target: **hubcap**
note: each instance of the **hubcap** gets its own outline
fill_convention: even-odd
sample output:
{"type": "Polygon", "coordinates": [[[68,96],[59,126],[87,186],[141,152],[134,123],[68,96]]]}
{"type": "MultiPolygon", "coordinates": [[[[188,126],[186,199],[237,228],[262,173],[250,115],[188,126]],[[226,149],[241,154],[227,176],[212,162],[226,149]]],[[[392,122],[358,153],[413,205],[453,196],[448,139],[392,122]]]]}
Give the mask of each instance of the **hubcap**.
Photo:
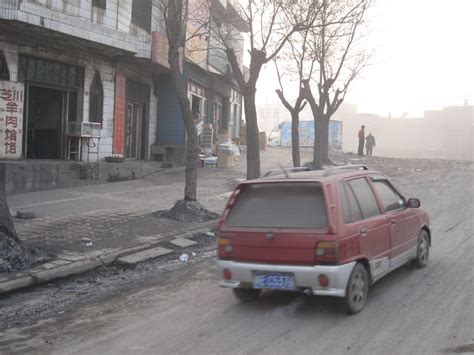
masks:
{"type": "Polygon", "coordinates": [[[351,293],[351,301],[353,305],[358,306],[362,303],[363,303],[365,296],[365,281],[363,276],[361,272],[359,270],[354,276],[352,280],[351,285],[350,291],[351,293]]]}
{"type": "Polygon", "coordinates": [[[427,261],[428,253],[428,243],[425,235],[423,235],[420,240],[419,249],[419,258],[422,263],[424,263],[427,261]]]}

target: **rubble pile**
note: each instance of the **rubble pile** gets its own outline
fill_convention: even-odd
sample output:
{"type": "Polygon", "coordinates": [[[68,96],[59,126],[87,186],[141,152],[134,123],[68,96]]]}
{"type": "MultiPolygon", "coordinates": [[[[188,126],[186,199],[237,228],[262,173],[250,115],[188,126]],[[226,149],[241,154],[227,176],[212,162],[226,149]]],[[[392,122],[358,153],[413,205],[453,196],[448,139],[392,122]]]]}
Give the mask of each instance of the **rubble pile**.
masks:
{"type": "Polygon", "coordinates": [[[162,211],[158,212],[158,217],[171,219],[172,220],[183,222],[202,222],[211,221],[216,219],[220,216],[216,213],[212,212],[205,208],[202,204],[197,201],[193,201],[179,200],[175,204],[170,210],[162,211]]]}
{"type": "Polygon", "coordinates": [[[22,246],[18,241],[4,233],[3,231],[0,231],[0,273],[17,271],[22,269],[27,268],[41,260],[45,259],[47,257],[43,253],[35,249],[28,249],[22,246]]]}

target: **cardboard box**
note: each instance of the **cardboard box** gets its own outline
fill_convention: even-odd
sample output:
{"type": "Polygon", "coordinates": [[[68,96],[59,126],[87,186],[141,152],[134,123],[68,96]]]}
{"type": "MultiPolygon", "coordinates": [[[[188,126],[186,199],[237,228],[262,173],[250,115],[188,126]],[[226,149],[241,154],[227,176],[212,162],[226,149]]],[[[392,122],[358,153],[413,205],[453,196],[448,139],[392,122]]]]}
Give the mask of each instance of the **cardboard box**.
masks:
{"type": "Polygon", "coordinates": [[[217,162],[217,167],[222,168],[230,168],[234,166],[235,164],[235,159],[233,155],[232,155],[230,151],[223,150],[219,150],[217,162]]]}

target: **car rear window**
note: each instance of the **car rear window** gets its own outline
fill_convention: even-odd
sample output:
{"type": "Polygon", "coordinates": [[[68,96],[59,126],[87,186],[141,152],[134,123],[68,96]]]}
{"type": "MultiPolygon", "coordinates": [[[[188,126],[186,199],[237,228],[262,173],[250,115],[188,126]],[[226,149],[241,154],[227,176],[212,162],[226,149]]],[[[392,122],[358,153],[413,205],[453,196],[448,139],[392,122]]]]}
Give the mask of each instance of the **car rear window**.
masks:
{"type": "Polygon", "coordinates": [[[321,185],[318,183],[278,183],[258,184],[246,186],[240,193],[227,219],[226,225],[230,227],[271,228],[291,228],[314,229],[321,229],[327,227],[327,215],[324,197],[321,185]]]}

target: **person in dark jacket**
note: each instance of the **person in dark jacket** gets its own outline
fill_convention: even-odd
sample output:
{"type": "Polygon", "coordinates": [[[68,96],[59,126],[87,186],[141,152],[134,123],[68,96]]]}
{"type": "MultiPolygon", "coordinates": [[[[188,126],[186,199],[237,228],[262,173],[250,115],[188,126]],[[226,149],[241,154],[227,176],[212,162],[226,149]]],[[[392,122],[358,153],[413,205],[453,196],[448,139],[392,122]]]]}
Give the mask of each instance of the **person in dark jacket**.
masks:
{"type": "Polygon", "coordinates": [[[364,132],[365,126],[363,125],[362,124],[361,128],[358,133],[358,138],[359,142],[358,149],[358,156],[363,156],[364,154],[364,148],[365,134],[365,130],[364,132]]]}
{"type": "Polygon", "coordinates": [[[373,133],[369,133],[369,134],[366,138],[366,155],[368,156],[372,156],[373,149],[376,145],[375,138],[372,134],[373,133]]]}

